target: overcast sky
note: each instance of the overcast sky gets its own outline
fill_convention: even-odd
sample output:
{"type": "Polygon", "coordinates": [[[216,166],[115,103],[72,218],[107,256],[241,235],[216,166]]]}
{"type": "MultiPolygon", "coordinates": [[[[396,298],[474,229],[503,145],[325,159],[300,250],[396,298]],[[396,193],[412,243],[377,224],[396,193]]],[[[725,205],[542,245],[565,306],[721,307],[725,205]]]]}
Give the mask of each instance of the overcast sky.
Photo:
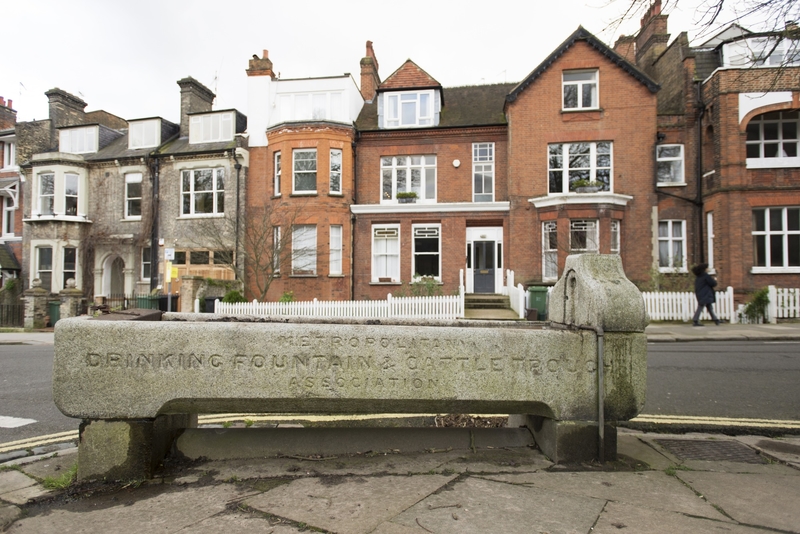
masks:
{"type": "MultiPolygon", "coordinates": [[[[5,54],[0,62],[0,96],[13,100],[19,121],[48,118],[46,90],[57,87],[83,98],[89,111],[101,109],[127,119],[157,116],[179,122],[179,88],[175,81],[192,75],[217,94],[213,109],[235,108],[247,115],[247,84],[245,71],[249,58],[267,48],[275,69],[283,79],[338,75],[349,71],[360,84],[359,60],[365,55],[365,41],[373,41],[383,80],[410,57],[445,87],[451,86],[520,81],[581,24],[611,46],[618,36],[638,31],[638,17],[613,30],[607,27],[625,8],[628,0],[503,0],[481,1],[405,0],[401,2],[347,0],[319,1],[101,0],[0,0],[5,54]]],[[[703,0],[680,0],[680,9],[670,12],[669,27],[673,36],[687,30],[691,40],[697,35],[697,6],[703,0]]]]}

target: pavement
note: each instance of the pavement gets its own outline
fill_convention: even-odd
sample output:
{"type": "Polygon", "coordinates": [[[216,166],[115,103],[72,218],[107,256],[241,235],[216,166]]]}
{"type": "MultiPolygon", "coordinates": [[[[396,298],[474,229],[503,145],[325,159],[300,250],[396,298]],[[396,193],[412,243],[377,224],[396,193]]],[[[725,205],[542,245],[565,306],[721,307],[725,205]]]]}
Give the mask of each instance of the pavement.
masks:
{"type": "MultiPolygon", "coordinates": [[[[77,448],[0,463],[0,530],[16,533],[126,532],[214,533],[222,531],[284,534],[306,532],[397,534],[430,533],[539,533],[582,532],[800,533],[800,437],[707,434],[665,434],[618,428],[618,461],[603,464],[555,465],[536,448],[531,437],[520,429],[403,429],[405,439],[385,438],[390,429],[375,428],[352,433],[359,438],[331,439],[330,429],[302,429],[307,435],[305,450],[262,457],[242,452],[239,459],[222,459],[214,444],[227,443],[226,434],[259,431],[264,429],[216,427],[194,436],[179,449],[194,459],[168,460],[154,479],[145,481],[93,481],[57,488],[69,481],[77,461],[77,448]]],[[[713,340],[800,340],[800,323],[705,326],[659,323],[646,327],[649,342],[713,340]]],[[[0,343],[52,343],[52,332],[0,333],[0,343]]],[[[227,456],[237,456],[227,444],[227,456]]]]}

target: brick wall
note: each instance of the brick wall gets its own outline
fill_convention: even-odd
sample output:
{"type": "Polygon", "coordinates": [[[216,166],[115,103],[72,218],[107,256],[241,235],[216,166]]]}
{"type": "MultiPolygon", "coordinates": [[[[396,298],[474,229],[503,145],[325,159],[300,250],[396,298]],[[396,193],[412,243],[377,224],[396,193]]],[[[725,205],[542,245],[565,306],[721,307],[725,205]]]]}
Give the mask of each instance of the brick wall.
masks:
{"type": "Polygon", "coordinates": [[[588,218],[600,220],[601,253],[608,251],[610,220],[621,220],[621,244],[623,264],[628,277],[635,281],[647,280],[652,263],[652,242],[651,207],[655,204],[654,181],[654,145],[656,141],[656,96],[642,83],[613,63],[584,41],[578,41],[524,91],[517,100],[507,106],[509,122],[508,165],[509,199],[511,203],[509,257],[508,266],[516,272],[517,280],[524,283],[540,281],[542,276],[542,220],[558,219],[559,242],[565,248],[559,251],[559,265],[563,266],[568,251],[570,219],[588,218]],[[538,211],[527,200],[548,195],[548,144],[583,141],[613,141],[613,192],[634,197],[625,207],[601,204],[561,205],[553,209],[538,211]],[[599,77],[599,111],[562,112],[562,70],[598,68],[599,77]]]}

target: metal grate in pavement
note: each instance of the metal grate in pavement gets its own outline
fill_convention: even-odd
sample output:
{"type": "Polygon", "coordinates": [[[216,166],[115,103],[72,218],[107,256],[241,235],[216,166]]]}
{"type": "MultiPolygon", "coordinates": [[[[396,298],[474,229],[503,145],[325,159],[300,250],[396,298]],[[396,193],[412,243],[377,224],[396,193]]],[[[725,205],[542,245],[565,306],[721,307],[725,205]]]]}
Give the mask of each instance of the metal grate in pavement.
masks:
{"type": "Polygon", "coordinates": [[[738,442],[726,440],[706,440],[659,439],[655,441],[679,458],[685,460],[696,460],[727,461],[756,464],[766,463],[765,459],[752,449],[738,442]]]}

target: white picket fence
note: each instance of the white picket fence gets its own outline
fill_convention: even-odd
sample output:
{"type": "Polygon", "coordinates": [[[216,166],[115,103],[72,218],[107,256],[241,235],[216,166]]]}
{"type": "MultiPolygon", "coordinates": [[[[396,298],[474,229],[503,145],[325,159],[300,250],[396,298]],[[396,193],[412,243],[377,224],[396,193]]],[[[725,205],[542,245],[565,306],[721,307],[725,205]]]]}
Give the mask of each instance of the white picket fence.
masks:
{"type": "MultiPolygon", "coordinates": [[[[226,303],[215,300],[215,313],[226,315],[277,316],[323,317],[334,318],[389,318],[453,320],[464,317],[464,287],[462,283],[458,295],[439,296],[395,297],[388,293],[386,300],[342,301],[321,301],[317,300],[298,302],[266,302],[226,303]]],[[[195,301],[195,311],[199,311],[199,301],[195,301]]]]}
{"type": "Polygon", "coordinates": [[[777,288],[774,286],[768,286],[769,303],[768,310],[768,320],[772,323],[776,323],[778,318],[786,319],[793,318],[800,318],[800,288],[777,288]]]}
{"type": "Polygon", "coordinates": [[[508,295],[510,300],[510,305],[513,311],[517,312],[520,319],[525,318],[526,310],[526,297],[527,293],[521,284],[514,285],[515,277],[514,271],[510,270],[506,270],[506,284],[503,293],[508,295]]]}
{"type": "MultiPolygon", "coordinates": [[[[647,312],[650,320],[658,321],[671,320],[688,321],[692,318],[697,307],[697,300],[694,292],[643,292],[642,295],[644,299],[647,312]]],[[[714,306],[715,314],[721,319],[729,321],[733,323],[738,322],[738,315],[734,303],[734,290],[730,286],[724,291],[715,291],[716,299],[714,306]]],[[[711,318],[705,308],[701,315],[701,320],[710,320],[711,318]]]]}

